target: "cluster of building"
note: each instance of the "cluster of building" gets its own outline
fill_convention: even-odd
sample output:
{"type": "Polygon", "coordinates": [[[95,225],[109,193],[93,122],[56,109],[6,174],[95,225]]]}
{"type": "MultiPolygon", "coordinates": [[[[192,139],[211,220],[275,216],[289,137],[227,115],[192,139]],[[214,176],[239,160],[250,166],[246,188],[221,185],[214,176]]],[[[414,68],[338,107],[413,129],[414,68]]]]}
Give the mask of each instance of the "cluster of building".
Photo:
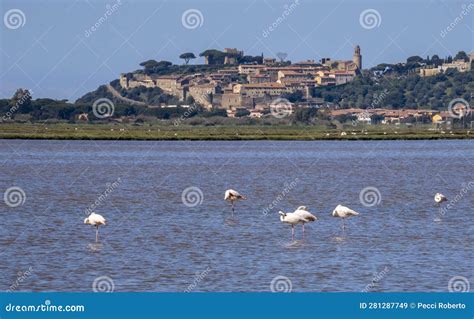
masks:
{"type": "MultiPolygon", "coordinates": [[[[353,108],[348,109],[336,109],[331,111],[330,114],[333,118],[337,118],[339,116],[351,116],[357,123],[366,124],[373,124],[374,115],[379,116],[381,124],[399,124],[403,123],[410,124],[418,122],[430,122],[436,124],[442,124],[451,122],[453,117],[452,112],[435,110],[411,109],[402,109],[396,110],[380,108],[371,108],[367,109],[353,108]]],[[[458,108],[464,107],[463,105],[459,105],[458,108]]],[[[456,113],[462,110],[454,110],[456,113]]]]}
{"type": "Polygon", "coordinates": [[[444,63],[436,67],[430,66],[426,66],[419,69],[419,75],[423,77],[429,76],[433,76],[444,72],[449,69],[455,69],[461,72],[466,72],[471,70],[472,61],[474,61],[474,53],[469,54],[469,62],[462,59],[453,61],[449,63],[444,63]]]}
{"type": "Polygon", "coordinates": [[[362,58],[359,46],[356,46],[352,60],[332,60],[328,58],[324,58],[317,62],[310,60],[290,64],[278,62],[273,58],[263,58],[263,64],[244,64],[236,65],[235,57],[244,53],[236,49],[227,49],[223,52],[236,53],[230,58],[225,60],[225,64],[235,65],[224,67],[213,73],[198,73],[189,75],[169,75],[163,76],[138,73],[128,74],[122,74],[120,78],[120,84],[123,88],[128,89],[142,86],[150,88],[158,87],[164,91],[177,97],[181,100],[185,100],[188,96],[192,96],[197,102],[208,108],[216,107],[226,109],[230,117],[242,109],[252,111],[262,108],[269,108],[272,100],[285,94],[289,94],[299,91],[303,94],[307,103],[320,103],[321,99],[313,97],[313,87],[339,85],[351,82],[362,68],[362,58]]]}

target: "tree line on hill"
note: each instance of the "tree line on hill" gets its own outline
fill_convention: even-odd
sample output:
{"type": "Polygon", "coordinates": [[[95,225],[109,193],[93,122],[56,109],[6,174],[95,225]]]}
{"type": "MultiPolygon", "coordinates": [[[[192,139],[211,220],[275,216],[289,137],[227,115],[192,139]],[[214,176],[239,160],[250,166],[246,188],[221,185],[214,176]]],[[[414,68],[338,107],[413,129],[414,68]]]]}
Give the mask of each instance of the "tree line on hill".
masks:
{"type": "Polygon", "coordinates": [[[405,63],[390,64],[384,63],[378,65],[370,69],[371,72],[376,73],[382,74],[389,73],[406,74],[415,71],[421,67],[426,66],[435,68],[445,63],[450,63],[456,60],[462,60],[466,62],[469,62],[469,57],[465,51],[459,51],[454,58],[452,56],[448,56],[444,58],[440,58],[437,54],[423,58],[419,56],[414,56],[408,57],[405,63]]]}
{"type": "Polygon", "coordinates": [[[236,64],[263,64],[263,54],[259,56],[241,55],[239,53],[225,52],[215,49],[209,49],[200,53],[199,56],[207,58],[208,64],[193,65],[189,65],[190,60],[196,59],[195,53],[189,52],[183,53],[178,57],[184,61],[184,65],[176,65],[169,61],[164,60],[158,61],[152,59],[139,63],[144,69],[135,71],[132,73],[142,73],[150,75],[187,74],[203,72],[214,72],[222,68],[235,66],[235,64],[224,64],[225,59],[226,57],[235,59],[236,64]]]}
{"type": "Polygon", "coordinates": [[[344,85],[328,87],[319,87],[314,89],[314,96],[322,98],[326,101],[337,104],[342,108],[356,107],[363,108],[384,108],[399,109],[403,108],[424,109],[431,109],[440,110],[447,109],[450,101],[456,98],[462,98],[469,102],[473,99],[474,87],[474,71],[464,72],[459,72],[454,69],[449,69],[444,73],[428,77],[421,77],[415,74],[398,75],[400,74],[386,75],[383,77],[372,77],[367,71],[363,76],[359,76],[353,81],[344,85]]]}
{"type": "MultiPolygon", "coordinates": [[[[70,103],[65,100],[41,99],[32,100],[28,90],[19,89],[11,99],[0,99],[0,112],[3,116],[0,122],[11,121],[21,122],[62,121],[73,123],[81,122],[79,115],[85,113],[89,115],[88,120],[94,122],[108,122],[121,117],[128,117],[135,123],[142,123],[147,120],[152,119],[170,120],[185,119],[187,124],[194,125],[243,124],[251,125],[256,124],[262,124],[266,125],[277,124],[303,123],[307,124],[333,126],[333,120],[343,123],[350,123],[357,120],[350,115],[343,115],[332,117],[329,110],[325,108],[318,109],[314,108],[296,108],[291,116],[278,120],[269,115],[261,120],[248,118],[244,120],[242,119],[250,113],[244,109],[236,113],[236,117],[243,120],[224,120],[227,116],[226,110],[222,109],[207,110],[196,104],[186,108],[179,106],[172,108],[149,108],[145,106],[130,105],[122,104],[107,92],[104,86],[99,89],[101,98],[106,97],[114,101],[114,112],[112,117],[108,119],[94,118],[92,104],[97,98],[90,94],[80,102],[70,103]]],[[[461,123],[464,127],[469,127],[470,121],[474,121],[472,113],[465,118],[453,120],[455,127],[460,127],[461,123]]],[[[383,120],[383,116],[373,115],[371,120],[375,125],[383,120]]],[[[417,120],[418,123],[428,123],[432,120],[428,116],[417,120]]],[[[293,97],[300,97],[296,93],[293,97]]]]}
{"type": "MultiPolygon", "coordinates": [[[[11,99],[0,99],[0,122],[28,122],[53,121],[80,122],[79,115],[84,114],[88,114],[89,121],[108,121],[122,117],[134,117],[164,119],[164,120],[182,117],[191,118],[197,115],[203,117],[226,116],[226,110],[213,110],[209,111],[204,109],[199,105],[195,104],[191,97],[184,101],[179,101],[176,97],[166,94],[156,94],[157,88],[146,88],[142,87],[132,90],[133,94],[140,94],[149,95],[155,98],[159,96],[164,100],[153,100],[157,102],[163,101],[167,104],[175,101],[177,106],[173,108],[150,108],[146,106],[125,104],[110,93],[105,86],[100,86],[97,90],[87,94],[73,103],[63,100],[57,100],[46,98],[41,98],[33,100],[30,93],[27,89],[18,89],[11,99]],[[94,117],[93,112],[93,103],[100,98],[106,98],[113,102],[114,106],[113,116],[109,119],[103,119],[94,117]],[[187,107],[181,107],[184,103],[189,103],[187,107]]],[[[144,120],[137,119],[139,122],[144,120]]]]}

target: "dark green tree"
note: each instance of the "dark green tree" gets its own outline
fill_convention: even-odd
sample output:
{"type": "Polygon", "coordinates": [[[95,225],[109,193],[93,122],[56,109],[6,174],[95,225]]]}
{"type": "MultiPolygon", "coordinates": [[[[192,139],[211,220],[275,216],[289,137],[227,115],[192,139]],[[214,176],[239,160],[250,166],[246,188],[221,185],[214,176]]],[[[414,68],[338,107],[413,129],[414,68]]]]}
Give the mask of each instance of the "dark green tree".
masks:
{"type": "Polygon", "coordinates": [[[297,91],[290,93],[283,94],[282,97],[287,99],[291,102],[293,103],[296,102],[300,102],[304,100],[304,97],[303,92],[298,90],[299,91],[297,91]]]}
{"type": "Polygon", "coordinates": [[[10,101],[10,106],[21,113],[27,113],[31,112],[31,104],[32,98],[31,94],[28,89],[24,89],[20,88],[21,89],[17,89],[17,90],[13,96],[10,101]]]}
{"type": "Polygon", "coordinates": [[[155,60],[151,59],[146,61],[145,61],[139,64],[139,65],[144,67],[146,69],[151,69],[157,66],[158,66],[158,62],[155,60]]]}
{"type": "Polygon", "coordinates": [[[464,60],[466,62],[470,61],[469,60],[469,58],[465,51],[459,51],[454,58],[454,60],[464,60]]]}
{"type": "Polygon", "coordinates": [[[223,64],[226,55],[224,52],[214,49],[209,49],[199,54],[199,56],[207,58],[208,64],[223,64]]]}
{"type": "Polygon", "coordinates": [[[318,113],[316,108],[297,108],[293,116],[293,121],[296,122],[304,123],[308,123],[317,116],[318,113]]]}
{"type": "Polygon", "coordinates": [[[193,54],[195,53],[189,52],[188,52],[181,54],[179,57],[179,58],[184,60],[186,65],[188,64],[191,59],[195,59],[197,57],[193,54]]]}
{"type": "Polygon", "coordinates": [[[436,67],[440,65],[444,62],[443,60],[439,58],[439,56],[435,54],[436,55],[433,55],[431,59],[431,63],[436,67]]]}
{"type": "Polygon", "coordinates": [[[244,110],[238,110],[235,115],[237,117],[242,117],[250,115],[250,112],[248,110],[242,109],[244,110]]]}
{"type": "Polygon", "coordinates": [[[407,63],[420,63],[424,62],[423,58],[422,58],[419,56],[412,56],[408,58],[407,59],[407,63]]]}
{"type": "Polygon", "coordinates": [[[172,63],[168,61],[161,61],[157,62],[156,60],[148,60],[141,63],[139,65],[144,67],[146,73],[156,73],[166,69],[171,66],[172,66],[172,63]]]}

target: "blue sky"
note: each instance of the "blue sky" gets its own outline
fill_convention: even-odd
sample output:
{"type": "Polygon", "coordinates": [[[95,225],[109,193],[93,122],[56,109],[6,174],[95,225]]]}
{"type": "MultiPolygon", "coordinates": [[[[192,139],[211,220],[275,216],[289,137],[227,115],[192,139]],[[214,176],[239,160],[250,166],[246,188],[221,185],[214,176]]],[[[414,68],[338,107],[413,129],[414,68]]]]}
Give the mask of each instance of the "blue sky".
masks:
{"type": "MultiPolygon", "coordinates": [[[[74,100],[91,90],[118,77],[120,73],[137,69],[140,62],[150,59],[165,60],[182,63],[178,56],[187,50],[198,54],[208,48],[236,47],[251,55],[273,56],[278,52],[286,52],[290,61],[328,57],[340,59],[352,59],[354,44],[360,44],[365,68],[384,62],[400,62],[412,55],[454,55],[458,50],[474,51],[474,3],[467,1],[433,0],[367,1],[345,0],[319,1],[294,0],[282,1],[259,0],[167,1],[139,1],[117,0],[104,1],[82,0],[61,1],[29,0],[1,0],[0,9],[3,18],[0,36],[0,98],[11,97],[18,87],[31,89],[34,98],[45,97],[74,100]],[[189,22],[183,22],[183,14],[191,9],[189,22]],[[451,31],[446,30],[451,24],[451,31]]],[[[192,63],[203,63],[201,58],[192,63]]]]}

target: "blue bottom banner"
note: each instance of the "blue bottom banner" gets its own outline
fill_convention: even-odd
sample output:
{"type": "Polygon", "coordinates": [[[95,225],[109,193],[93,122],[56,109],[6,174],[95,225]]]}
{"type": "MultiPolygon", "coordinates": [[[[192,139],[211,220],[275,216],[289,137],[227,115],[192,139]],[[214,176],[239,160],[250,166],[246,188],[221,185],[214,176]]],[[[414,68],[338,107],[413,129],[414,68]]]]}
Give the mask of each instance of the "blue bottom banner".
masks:
{"type": "Polygon", "coordinates": [[[291,293],[287,294],[283,293],[0,293],[1,307],[0,318],[140,318],[286,318],[316,317],[323,318],[428,318],[472,319],[474,315],[474,293],[291,293]]]}

